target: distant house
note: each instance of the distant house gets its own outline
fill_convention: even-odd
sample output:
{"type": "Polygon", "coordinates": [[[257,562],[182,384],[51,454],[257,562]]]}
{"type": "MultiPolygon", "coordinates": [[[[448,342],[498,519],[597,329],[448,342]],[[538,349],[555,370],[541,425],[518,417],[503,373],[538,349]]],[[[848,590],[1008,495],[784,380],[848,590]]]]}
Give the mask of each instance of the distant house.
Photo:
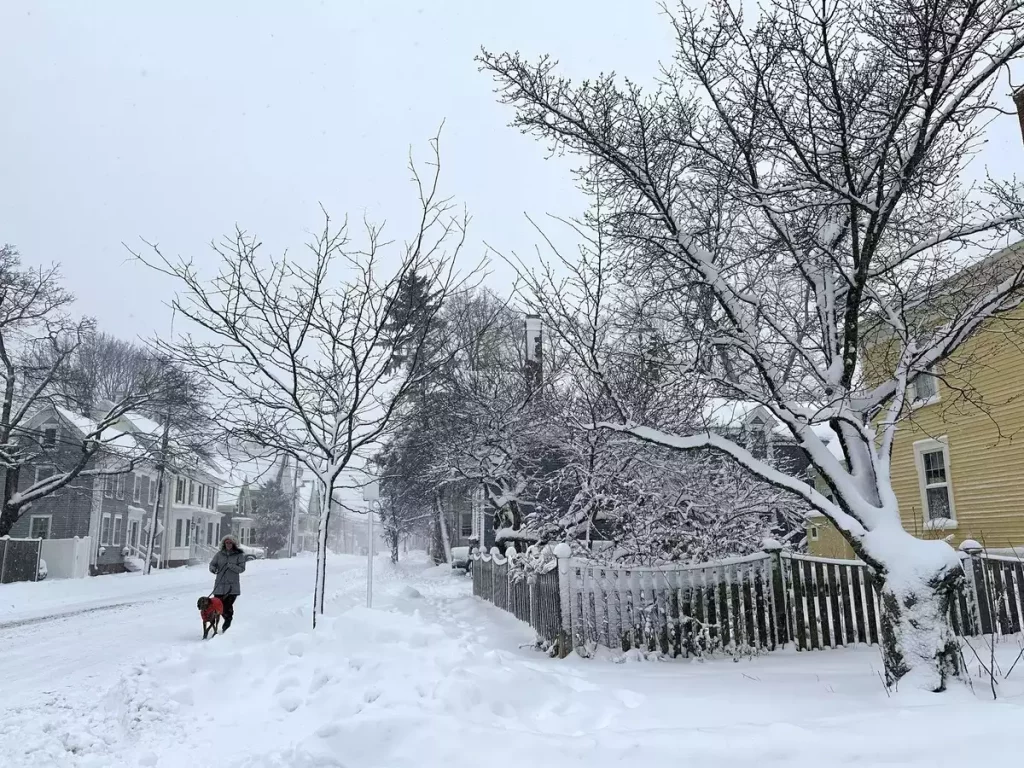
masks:
{"type": "MultiPolygon", "coordinates": [[[[118,470],[128,454],[136,460],[133,472],[102,475],[81,475],[54,493],[33,503],[10,532],[15,537],[62,538],[89,537],[92,543],[89,562],[91,575],[122,572],[144,562],[158,497],[157,445],[152,432],[160,427],[140,414],[128,414],[103,433],[110,447],[101,452],[87,470],[118,470]]],[[[165,504],[160,504],[153,550],[158,567],[181,566],[206,554],[200,551],[209,537],[215,536],[220,521],[215,509],[219,481],[216,468],[197,458],[191,461],[186,458],[181,462],[192,466],[171,466],[165,474],[165,504]]],[[[22,467],[17,487],[22,491],[50,473],[72,467],[80,455],[83,438],[98,427],[96,419],[58,407],[48,407],[36,413],[26,426],[28,433],[39,436],[41,450],[37,458],[22,467]]]]}

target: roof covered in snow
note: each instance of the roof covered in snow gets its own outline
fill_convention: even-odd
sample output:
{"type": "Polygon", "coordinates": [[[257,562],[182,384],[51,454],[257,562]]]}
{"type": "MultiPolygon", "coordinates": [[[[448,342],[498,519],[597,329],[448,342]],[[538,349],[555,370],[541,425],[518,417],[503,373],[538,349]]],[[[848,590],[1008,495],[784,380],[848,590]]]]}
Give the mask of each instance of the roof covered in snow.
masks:
{"type": "MultiPolygon", "coordinates": [[[[703,409],[703,416],[709,429],[730,431],[749,427],[759,418],[774,436],[788,440],[792,439],[788,429],[777,420],[767,407],[760,403],[749,401],[730,400],[723,398],[710,398],[703,409]]],[[[838,437],[828,424],[812,424],[812,429],[819,438],[825,442],[833,456],[842,458],[843,454],[838,437]]]]}

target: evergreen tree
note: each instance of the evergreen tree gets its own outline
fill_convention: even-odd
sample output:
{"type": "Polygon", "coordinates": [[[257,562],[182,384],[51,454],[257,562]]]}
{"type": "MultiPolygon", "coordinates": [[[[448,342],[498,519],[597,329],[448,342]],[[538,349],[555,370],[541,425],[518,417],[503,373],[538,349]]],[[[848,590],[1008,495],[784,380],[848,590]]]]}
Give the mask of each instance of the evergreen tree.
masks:
{"type": "Polygon", "coordinates": [[[266,482],[252,494],[252,512],[256,539],[267,551],[267,556],[270,557],[287,547],[292,517],[292,499],[285,492],[277,478],[266,482]]]}

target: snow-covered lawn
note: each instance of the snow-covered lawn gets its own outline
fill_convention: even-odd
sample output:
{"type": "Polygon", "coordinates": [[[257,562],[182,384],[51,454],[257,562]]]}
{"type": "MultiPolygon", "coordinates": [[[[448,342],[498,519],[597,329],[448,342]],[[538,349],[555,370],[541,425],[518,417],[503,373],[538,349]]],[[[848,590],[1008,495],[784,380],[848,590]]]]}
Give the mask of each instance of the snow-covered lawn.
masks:
{"type": "MultiPolygon", "coordinates": [[[[962,688],[941,696],[908,691],[889,698],[880,684],[875,650],[773,654],[750,661],[612,663],[607,660],[551,660],[527,648],[530,631],[505,614],[472,599],[468,580],[418,562],[395,569],[380,560],[373,611],[365,609],[365,560],[336,556],[328,573],[329,616],[315,633],[308,630],[313,564],[307,559],[253,563],[246,574],[235,627],[223,637],[202,644],[194,603],[210,579],[199,569],[141,578],[132,576],[0,588],[0,624],[59,606],[64,618],[0,627],[0,766],[217,768],[414,767],[520,763],[532,766],[697,766],[968,765],[975,761],[1016,759],[1023,713],[1024,668],[1016,670],[997,703],[962,688]],[[134,601],[104,610],[73,611],[134,601]]],[[[1017,649],[1006,643],[1002,655],[1010,662],[1017,649]]]]}

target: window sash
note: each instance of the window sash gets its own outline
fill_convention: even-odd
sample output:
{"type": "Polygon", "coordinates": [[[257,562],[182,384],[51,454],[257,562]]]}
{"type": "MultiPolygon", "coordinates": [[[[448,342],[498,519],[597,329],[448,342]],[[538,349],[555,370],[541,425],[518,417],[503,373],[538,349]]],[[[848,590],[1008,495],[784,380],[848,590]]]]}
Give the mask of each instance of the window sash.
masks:
{"type": "Polygon", "coordinates": [[[49,539],[52,527],[52,517],[48,515],[41,515],[30,517],[30,538],[36,538],[49,539]],[[37,526],[40,523],[45,523],[45,530],[40,532],[37,526]]]}
{"type": "Polygon", "coordinates": [[[926,401],[935,398],[938,394],[938,378],[932,373],[920,373],[914,380],[912,384],[912,401],[917,402],[926,401]]]}
{"type": "Polygon", "coordinates": [[[116,495],[117,499],[123,500],[125,497],[125,476],[123,473],[117,475],[116,495]]]}
{"type": "Polygon", "coordinates": [[[106,545],[110,544],[111,524],[112,522],[110,513],[106,513],[102,515],[101,528],[101,544],[106,545]]]}
{"type": "Polygon", "coordinates": [[[175,529],[175,547],[182,547],[182,534],[183,520],[179,518],[176,520],[175,529]]]}
{"type": "Polygon", "coordinates": [[[948,463],[948,446],[919,449],[919,464],[918,471],[921,484],[925,516],[926,521],[949,520],[954,519],[952,492],[948,463]]]}

